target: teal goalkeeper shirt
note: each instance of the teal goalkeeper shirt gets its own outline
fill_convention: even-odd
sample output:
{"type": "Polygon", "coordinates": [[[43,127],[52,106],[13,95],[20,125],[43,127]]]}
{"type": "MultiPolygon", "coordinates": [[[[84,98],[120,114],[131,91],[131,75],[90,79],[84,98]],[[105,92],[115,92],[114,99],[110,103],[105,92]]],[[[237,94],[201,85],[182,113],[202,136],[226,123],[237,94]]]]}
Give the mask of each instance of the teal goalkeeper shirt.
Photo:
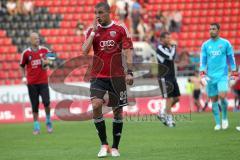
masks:
{"type": "Polygon", "coordinates": [[[230,66],[232,71],[236,71],[236,66],[233,49],[229,41],[223,38],[219,38],[215,40],[211,39],[208,40],[204,42],[201,48],[200,65],[200,71],[206,71],[207,75],[210,79],[211,81],[215,82],[223,78],[228,78],[228,63],[230,66]]]}

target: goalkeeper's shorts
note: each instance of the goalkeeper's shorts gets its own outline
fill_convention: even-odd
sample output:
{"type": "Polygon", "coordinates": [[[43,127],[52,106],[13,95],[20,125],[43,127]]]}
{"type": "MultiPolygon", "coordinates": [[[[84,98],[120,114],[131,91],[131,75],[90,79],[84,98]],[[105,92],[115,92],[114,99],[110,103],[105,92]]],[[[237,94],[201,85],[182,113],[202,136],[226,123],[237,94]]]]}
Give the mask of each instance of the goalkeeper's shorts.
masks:
{"type": "Polygon", "coordinates": [[[224,92],[228,92],[228,80],[224,79],[225,80],[220,80],[216,82],[213,83],[212,81],[209,81],[206,87],[207,95],[210,97],[217,96],[219,93],[224,92]]]}

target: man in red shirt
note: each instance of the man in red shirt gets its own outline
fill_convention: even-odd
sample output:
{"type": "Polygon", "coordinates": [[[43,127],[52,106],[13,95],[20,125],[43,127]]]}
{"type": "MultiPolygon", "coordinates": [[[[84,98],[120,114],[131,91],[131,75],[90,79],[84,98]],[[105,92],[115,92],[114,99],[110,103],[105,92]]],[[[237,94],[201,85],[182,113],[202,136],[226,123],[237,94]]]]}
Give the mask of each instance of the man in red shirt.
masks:
{"type": "Polygon", "coordinates": [[[95,12],[96,18],[93,23],[93,24],[86,32],[86,40],[82,47],[83,54],[87,55],[93,45],[94,57],[91,72],[91,81],[90,91],[91,101],[93,108],[93,115],[94,123],[96,127],[98,134],[102,144],[101,148],[98,154],[98,157],[106,157],[108,152],[110,151],[107,140],[105,123],[102,112],[102,107],[104,102],[103,97],[107,91],[109,95],[109,101],[107,106],[112,107],[114,116],[113,121],[113,143],[111,151],[111,155],[115,157],[120,156],[118,149],[119,144],[122,131],[123,123],[122,107],[127,105],[127,97],[126,84],[131,85],[133,84],[132,63],[132,52],[133,46],[131,38],[129,33],[124,25],[118,24],[110,19],[110,6],[106,3],[102,2],[95,5],[95,12]],[[123,56],[123,52],[125,55],[127,67],[127,72],[125,75],[124,62],[122,60],[123,56]]]}
{"type": "Polygon", "coordinates": [[[30,34],[30,38],[31,46],[23,51],[20,62],[21,69],[23,78],[22,79],[23,83],[27,84],[29,95],[30,101],[31,101],[34,123],[34,129],[33,134],[36,135],[40,133],[40,126],[38,120],[39,100],[39,96],[41,96],[43,104],[44,104],[46,115],[46,122],[47,130],[50,134],[53,131],[52,124],[50,117],[50,100],[48,84],[47,66],[50,62],[46,59],[46,55],[49,51],[49,49],[39,45],[40,43],[39,35],[38,34],[34,32],[30,34]]]}

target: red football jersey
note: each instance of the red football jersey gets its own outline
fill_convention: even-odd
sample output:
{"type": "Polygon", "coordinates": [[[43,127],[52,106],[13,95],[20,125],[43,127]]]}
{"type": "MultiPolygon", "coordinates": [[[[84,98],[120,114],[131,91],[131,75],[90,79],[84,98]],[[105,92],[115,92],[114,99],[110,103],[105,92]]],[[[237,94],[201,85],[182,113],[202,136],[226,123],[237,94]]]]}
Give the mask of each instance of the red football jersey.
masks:
{"type": "Polygon", "coordinates": [[[46,48],[42,46],[39,46],[39,50],[35,52],[30,48],[27,48],[27,49],[23,51],[20,62],[20,64],[22,67],[26,67],[24,66],[27,65],[26,70],[27,70],[26,75],[27,73],[27,83],[30,84],[39,84],[48,83],[48,79],[47,70],[42,68],[41,59],[41,58],[45,58],[47,53],[50,52],[49,49],[46,48]]]}
{"type": "MultiPolygon", "coordinates": [[[[107,26],[104,26],[98,25],[98,27],[93,40],[93,44],[94,56],[97,56],[93,59],[93,63],[91,71],[91,77],[104,78],[116,77],[120,76],[124,76],[124,69],[123,64],[122,49],[132,49],[133,47],[132,41],[129,33],[127,29],[124,25],[115,23],[113,20],[112,23],[107,26]]],[[[93,28],[91,26],[86,32],[86,39],[88,38],[93,28]]]]}

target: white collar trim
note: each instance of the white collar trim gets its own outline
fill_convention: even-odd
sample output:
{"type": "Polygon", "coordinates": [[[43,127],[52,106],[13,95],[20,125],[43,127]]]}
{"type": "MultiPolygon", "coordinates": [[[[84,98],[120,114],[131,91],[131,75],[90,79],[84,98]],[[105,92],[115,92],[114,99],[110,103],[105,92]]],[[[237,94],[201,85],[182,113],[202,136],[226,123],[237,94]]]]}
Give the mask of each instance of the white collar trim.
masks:
{"type": "Polygon", "coordinates": [[[114,21],[112,21],[109,25],[105,26],[103,26],[99,24],[100,27],[103,28],[110,28],[114,23],[114,21]]]}

